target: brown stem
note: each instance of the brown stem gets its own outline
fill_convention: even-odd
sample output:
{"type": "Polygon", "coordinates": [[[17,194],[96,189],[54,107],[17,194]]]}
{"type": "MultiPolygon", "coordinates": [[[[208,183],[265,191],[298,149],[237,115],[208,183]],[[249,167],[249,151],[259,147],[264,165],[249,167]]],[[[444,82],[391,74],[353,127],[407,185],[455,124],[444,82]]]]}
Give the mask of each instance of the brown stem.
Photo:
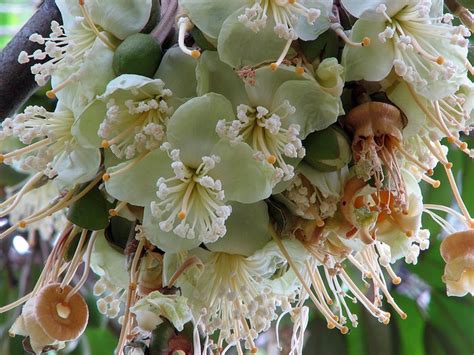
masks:
{"type": "Polygon", "coordinates": [[[46,0],[37,11],[20,30],[0,53],[0,121],[12,114],[25,102],[38,87],[34,80],[34,76],[30,73],[30,67],[35,63],[19,64],[17,60],[20,52],[23,50],[32,53],[41,46],[28,40],[30,35],[36,32],[46,37],[51,33],[50,24],[53,20],[61,22],[61,16],[54,0],[46,0]]]}

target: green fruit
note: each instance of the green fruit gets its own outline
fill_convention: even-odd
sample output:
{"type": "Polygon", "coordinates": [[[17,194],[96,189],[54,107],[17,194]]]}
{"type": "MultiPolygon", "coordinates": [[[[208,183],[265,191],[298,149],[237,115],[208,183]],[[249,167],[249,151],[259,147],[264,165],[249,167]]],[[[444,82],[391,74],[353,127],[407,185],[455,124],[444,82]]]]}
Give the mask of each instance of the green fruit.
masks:
{"type": "Polygon", "coordinates": [[[153,37],[149,34],[137,33],[126,38],[116,49],[113,60],[113,69],[116,75],[127,74],[136,74],[152,78],[160,63],[162,56],[162,52],[161,47],[153,37]]]}
{"type": "Polygon", "coordinates": [[[304,161],[317,170],[325,172],[337,171],[349,163],[351,159],[351,147],[348,139],[344,131],[340,128],[333,125],[321,131],[314,132],[307,137],[303,143],[306,150],[304,161]]]}

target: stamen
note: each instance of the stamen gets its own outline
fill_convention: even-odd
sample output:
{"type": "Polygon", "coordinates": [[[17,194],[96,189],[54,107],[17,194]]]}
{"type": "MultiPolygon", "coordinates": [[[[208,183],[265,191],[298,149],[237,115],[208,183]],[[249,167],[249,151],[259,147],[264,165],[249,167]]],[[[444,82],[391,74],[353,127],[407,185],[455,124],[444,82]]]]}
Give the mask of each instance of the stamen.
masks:
{"type": "Polygon", "coordinates": [[[118,203],[115,208],[109,210],[109,215],[113,217],[118,215],[118,214],[127,204],[127,202],[123,201],[122,201],[118,203]]]}
{"type": "Polygon", "coordinates": [[[453,174],[451,168],[444,166],[449,183],[456,201],[465,218],[466,222],[471,226],[474,222],[470,215],[470,214],[465,204],[459,191],[453,174]]]}
{"type": "Polygon", "coordinates": [[[282,63],[288,53],[289,50],[293,41],[293,39],[288,39],[283,50],[276,62],[271,64],[270,67],[272,71],[276,71],[277,69],[282,63]]]}
{"type": "Polygon", "coordinates": [[[368,37],[364,37],[361,42],[355,42],[351,41],[347,35],[345,33],[341,24],[337,23],[333,23],[330,28],[334,31],[336,32],[336,33],[348,46],[356,48],[369,46],[371,43],[371,39],[368,37]]]}
{"type": "Polygon", "coordinates": [[[183,52],[184,53],[191,56],[196,59],[198,59],[199,58],[201,54],[199,50],[192,50],[186,47],[185,43],[185,35],[186,33],[191,31],[194,26],[188,17],[180,17],[178,20],[178,26],[179,30],[178,35],[178,43],[179,47],[183,52]]]}

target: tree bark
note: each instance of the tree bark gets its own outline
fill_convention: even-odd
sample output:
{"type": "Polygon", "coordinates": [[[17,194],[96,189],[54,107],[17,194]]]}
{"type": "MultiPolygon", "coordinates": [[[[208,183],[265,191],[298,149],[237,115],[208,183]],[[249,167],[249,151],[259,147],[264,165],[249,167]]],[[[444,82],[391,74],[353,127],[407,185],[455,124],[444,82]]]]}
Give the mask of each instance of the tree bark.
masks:
{"type": "Polygon", "coordinates": [[[38,33],[46,37],[51,33],[50,27],[50,23],[54,20],[61,23],[61,15],[56,5],[54,0],[45,0],[38,10],[28,21],[0,53],[0,122],[7,117],[13,114],[31,95],[38,87],[34,80],[34,76],[30,73],[30,67],[34,64],[34,60],[26,64],[19,64],[17,60],[20,52],[24,50],[30,54],[41,47],[41,46],[28,40],[29,36],[33,33],[38,33]]]}

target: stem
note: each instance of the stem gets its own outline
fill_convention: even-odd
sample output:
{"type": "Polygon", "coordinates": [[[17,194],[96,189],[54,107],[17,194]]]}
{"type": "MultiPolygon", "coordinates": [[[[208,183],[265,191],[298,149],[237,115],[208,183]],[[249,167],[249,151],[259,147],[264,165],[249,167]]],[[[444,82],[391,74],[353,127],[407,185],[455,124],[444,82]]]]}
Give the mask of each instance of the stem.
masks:
{"type": "Polygon", "coordinates": [[[29,36],[35,32],[47,37],[51,31],[50,26],[51,21],[55,20],[62,23],[60,12],[56,5],[54,0],[45,0],[38,10],[20,30],[0,53],[0,121],[14,113],[31,95],[38,87],[30,70],[33,61],[27,64],[19,64],[17,60],[20,52],[23,50],[32,53],[41,46],[28,40],[29,36]]]}

